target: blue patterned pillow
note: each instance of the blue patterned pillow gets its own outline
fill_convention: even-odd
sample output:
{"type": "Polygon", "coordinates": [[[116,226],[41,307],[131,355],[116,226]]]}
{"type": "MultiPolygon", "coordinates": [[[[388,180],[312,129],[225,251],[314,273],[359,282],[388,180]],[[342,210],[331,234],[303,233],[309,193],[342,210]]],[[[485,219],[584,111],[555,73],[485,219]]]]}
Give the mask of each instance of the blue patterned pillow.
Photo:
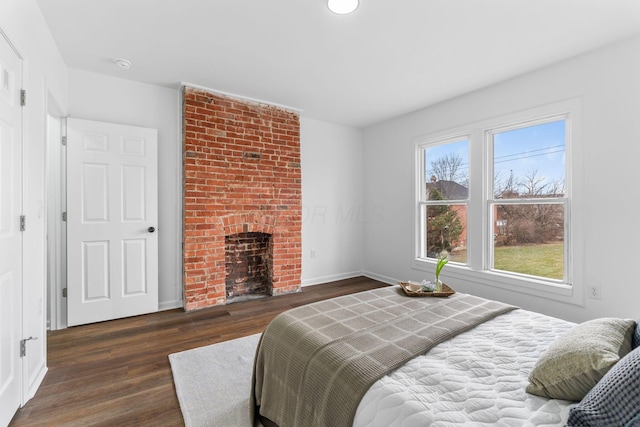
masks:
{"type": "Polygon", "coordinates": [[[639,320],[636,324],[636,327],[635,332],[633,337],[632,348],[638,348],[636,347],[640,346],[640,322],[639,320]]]}
{"type": "Polygon", "coordinates": [[[615,364],[584,398],[581,402],[570,410],[567,425],[571,427],[582,427],[625,426],[630,427],[640,425],[640,347],[638,347],[615,364]]]}

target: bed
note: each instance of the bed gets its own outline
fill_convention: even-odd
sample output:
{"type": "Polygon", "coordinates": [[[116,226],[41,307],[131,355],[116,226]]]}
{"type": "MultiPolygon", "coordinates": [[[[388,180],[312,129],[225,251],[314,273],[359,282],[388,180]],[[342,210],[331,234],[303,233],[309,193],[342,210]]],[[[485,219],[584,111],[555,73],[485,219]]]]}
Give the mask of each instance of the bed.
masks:
{"type": "MultiPolygon", "coordinates": [[[[568,384],[545,383],[543,364],[557,368],[559,358],[549,350],[581,328],[573,323],[474,296],[457,293],[448,298],[410,298],[403,294],[397,285],[336,298],[289,310],[273,320],[262,335],[256,354],[253,377],[252,404],[255,420],[267,426],[375,426],[385,427],[473,425],[478,426],[564,426],[571,417],[583,416],[574,396],[566,399],[548,397],[556,392],[562,398],[568,384]]],[[[618,340],[611,344],[617,353],[595,382],[629,353],[637,354],[627,372],[640,369],[640,349],[633,351],[639,333],[634,320],[612,319],[618,340]]],[[[638,404],[636,409],[625,410],[624,423],[639,422],[640,398],[634,394],[623,398],[626,406],[638,404]]],[[[596,333],[591,328],[578,340],[582,343],[609,339],[593,337],[615,335],[599,326],[596,333]]],[[[563,368],[560,374],[553,372],[553,382],[568,370],[563,368]]],[[[569,351],[568,361],[575,360],[569,351]]]]}

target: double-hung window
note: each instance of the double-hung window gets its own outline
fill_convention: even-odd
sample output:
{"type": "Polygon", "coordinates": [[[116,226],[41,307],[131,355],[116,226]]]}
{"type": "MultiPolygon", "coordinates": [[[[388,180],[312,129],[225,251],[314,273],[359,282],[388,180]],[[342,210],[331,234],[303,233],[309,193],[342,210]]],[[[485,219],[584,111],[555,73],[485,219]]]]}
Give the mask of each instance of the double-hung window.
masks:
{"type": "Polygon", "coordinates": [[[422,227],[420,231],[419,257],[424,259],[435,258],[448,254],[450,260],[465,264],[467,260],[467,208],[469,197],[469,139],[466,135],[441,141],[426,145],[421,149],[420,157],[419,214],[422,227]]]}
{"type": "Polygon", "coordinates": [[[565,282],[566,238],[565,218],[568,202],[565,192],[566,178],[565,156],[566,152],[566,118],[562,117],[544,118],[539,122],[520,124],[486,131],[487,151],[490,155],[490,189],[487,206],[490,227],[493,234],[489,247],[487,264],[491,269],[508,273],[536,277],[552,281],[565,282]]]}
{"type": "Polygon", "coordinates": [[[571,160],[575,122],[578,115],[576,104],[569,103],[553,109],[539,109],[494,119],[419,139],[416,143],[416,187],[417,191],[415,252],[414,267],[430,271],[439,255],[446,254],[450,261],[448,273],[470,282],[477,282],[539,294],[549,292],[568,297],[572,296],[575,239],[572,240],[571,193],[571,160]]]}

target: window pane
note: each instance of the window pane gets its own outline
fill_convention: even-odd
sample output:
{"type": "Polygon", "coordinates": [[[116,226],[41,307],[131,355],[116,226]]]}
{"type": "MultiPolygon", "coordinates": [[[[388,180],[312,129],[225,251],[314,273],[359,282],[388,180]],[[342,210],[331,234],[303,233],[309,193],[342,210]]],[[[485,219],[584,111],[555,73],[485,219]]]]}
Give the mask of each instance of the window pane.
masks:
{"type": "Polygon", "coordinates": [[[453,204],[451,205],[432,205],[426,206],[426,236],[425,240],[426,248],[425,252],[428,258],[437,258],[438,254],[444,251],[448,252],[450,261],[463,263],[467,263],[467,209],[465,204],[453,204]]]}
{"type": "Polygon", "coordinates": [[[493,134],[494,168],[494,195],[495,199],[515,198],[564,197],[565,176],[565,119],[493,134]]]}
{"type": "Polygon", "coordinates": [[[464,200],[468,199],[469,145],[469,141],[466,139],[428,147],[424,151],[425,178],[426,200],[464,200]]]}
{"type": "Polygon", "coordinates": [[[564,279],[564,204],[496,204],[493,208],[494,246],[493,267],[494,269],[560,280],[564,279]]]}

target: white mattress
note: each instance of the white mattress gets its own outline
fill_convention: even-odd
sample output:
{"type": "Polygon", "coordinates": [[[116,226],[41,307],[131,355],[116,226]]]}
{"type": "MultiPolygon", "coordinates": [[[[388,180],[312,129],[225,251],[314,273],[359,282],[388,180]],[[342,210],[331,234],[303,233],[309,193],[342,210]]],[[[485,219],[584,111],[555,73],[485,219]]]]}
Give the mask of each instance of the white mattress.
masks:
{"type": "Polygon", "coordinates": [[[571,328],[575,324],[529,311],[517,309],[480,325],[473,329],[436,346],[424,355],[417,357],[395,371],[377,381],[364,396],[357,410],[353,425],[357,427],[472,426],[562,426],[567,418],[571,402],[560,400],[551,400],[525,393],[525,388],[528,382],[528,376],[539,356],[556,337],[571,328]]]}

